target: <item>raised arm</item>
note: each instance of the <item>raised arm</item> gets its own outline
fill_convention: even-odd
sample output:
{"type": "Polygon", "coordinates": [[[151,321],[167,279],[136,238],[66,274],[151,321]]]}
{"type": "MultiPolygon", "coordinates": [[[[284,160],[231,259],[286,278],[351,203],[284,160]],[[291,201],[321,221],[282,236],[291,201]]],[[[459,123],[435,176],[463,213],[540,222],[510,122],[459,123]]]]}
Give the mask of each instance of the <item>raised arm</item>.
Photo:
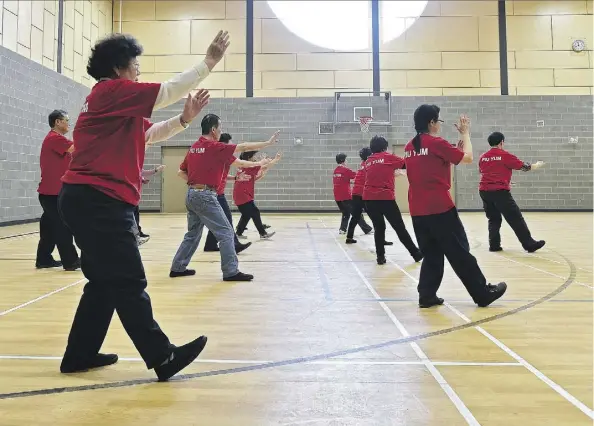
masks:
{"type": "Polygon", "coordinates": [[[153,110],[158,110],[173,104],[183,97],[189,92],[197,87],[209,74],[222,58],[230,43],[228,32],[220,30],[208,48],[205,58],[202,62],[175,76],[171,79],[161,84],[160,88],[153,110]]]}
{"type": "Polygon", "coordinates": [[[240,153],[248,151],[257,151],[265,148],[276,143],[279,135],[280,131],[276,131],[268,141],[264,142],[243,142],[236,145],[235,149],[235,153],[240,153]]]}
{"type": "Polygon", "coordinates": [[[546,164],[545,163],[541,161],[537,161],[536,163],[532,164],[528,162],[524,162],[521,167],[520,170],[525,172],[529,171],[533,171],[538,169],[544,166],[546,164]]]}
{"type": "Polygon", "coordinates": [[[473,151],[472,144],[470,138],[470,119],[465,115],[461,115],[459,122],[455,124],[456,127],[460,135],[460,140],[458,144],[458,148],[459,148],[464,152],[464,156],[460,162],[464,164],[469,164],[473,162],[473,151]]]}

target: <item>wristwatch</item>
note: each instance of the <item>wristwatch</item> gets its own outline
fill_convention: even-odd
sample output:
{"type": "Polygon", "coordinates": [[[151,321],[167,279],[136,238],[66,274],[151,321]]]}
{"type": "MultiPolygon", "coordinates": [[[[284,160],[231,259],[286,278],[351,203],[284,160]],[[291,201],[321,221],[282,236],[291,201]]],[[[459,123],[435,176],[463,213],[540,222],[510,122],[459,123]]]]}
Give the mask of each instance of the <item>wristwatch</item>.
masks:
{"type": "Polygon", "coordinates": [[[189,122],[187,122],[183,119],[181,115],[180,116],[180,124],[185,128],[187,128],[189,126],[189,122]]]}

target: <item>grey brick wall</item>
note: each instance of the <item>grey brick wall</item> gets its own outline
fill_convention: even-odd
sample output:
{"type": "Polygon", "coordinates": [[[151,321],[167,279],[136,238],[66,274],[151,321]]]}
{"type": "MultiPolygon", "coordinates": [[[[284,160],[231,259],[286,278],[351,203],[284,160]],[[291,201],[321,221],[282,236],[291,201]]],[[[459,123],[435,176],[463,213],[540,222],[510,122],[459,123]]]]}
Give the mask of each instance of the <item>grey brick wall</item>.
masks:
{"type": "Polygon", "coordinates": [[[36,191],[40,179],[39,156],[42,141],[49,129],[47,121],[48,114],[54,109],[65,109],[70,113],[72,128],[89,89],[41,65],[0,46],[0,223],[39,218],[41,213],[36,191]]]}
{"type": "MultiPolygon", "coordinates": [[[[507,149],[525,161],[546,161],[546,169],[527,173],[515,172],[513,180],[517,184],[512,191],[520,206],[525,209],[592,209],[593,203],[593,133],[592,96],[538,96],[490,97],[393,97],[392,102],[392,126],[372,126],[370,134],[384,134],[392,144],[404,144],[413,136],[412,113],[420,103],[436,103],[442,108],[443,136],[454,143],[458,139],[453,123],[461,113],[468,113],[472,121],[472,139],[476,158],[488,149],[486,139],[489,133],[496,130],[501,131],[506,135],[507,149]],[[570,137],[579,137],[577,145],[568,143],[570,137]],[[544,120],[544,127],[537,127],[538,120],[544,120]]],[[[284,158],[257,186],[257,200],[260,208],[270,210],[336,210],[332,196],[331,173],[335,165],[334,156],[339,152],[345,152],[351,158],[351,165],[357,164],[357,150],[368,143],[369,135],[361,135],[358,125],[338,126],[334,135],[318,135],[318,121],[331,121],[334,114],[334,98],[253,98],[249,99],[212,99],[205,112],[218,114],[223,122],[223,130],[232,134],[236,142],[266,140],[276,128],[282,130],[278,149],[284,152],[284,158]],[[295,136],[303,138],[303,145],[294,145],[295,136]]],[[[456,167],[456,204],[461,209],[481,209],[477,191],[479,177],[476,162],[472,165],[456,167]]],[[[143,200],[141,206],[144,210],[160,210],[161,180],[155,179],[143,189],[143,200]]],[[[189,146],[200,136],[199,122],[195,122],[189,129],[167,142],[162,146],[189,146]]],[[[163,120],[182,111],[182,102],[154,113],[153,121],[163,120]]],[[[161,147],[153,147],[147,152],[146,167],[161,163],[161,147]]],[[[275,154],[270,147],[267,152],[275,154]]]]}

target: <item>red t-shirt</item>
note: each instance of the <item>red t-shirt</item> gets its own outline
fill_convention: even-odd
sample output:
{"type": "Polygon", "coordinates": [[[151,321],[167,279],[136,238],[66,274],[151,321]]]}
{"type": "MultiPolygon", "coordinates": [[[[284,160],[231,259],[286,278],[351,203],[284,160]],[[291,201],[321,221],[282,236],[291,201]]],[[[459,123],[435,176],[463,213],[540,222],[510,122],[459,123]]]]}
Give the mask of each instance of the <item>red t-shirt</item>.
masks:
{"type": "Polygon", "coordinates": [[[236,159],[234,152],[237,147],[233,144],[227,144],[212,140],[202,136],[192,146],[189,150],[180,166],[180,170],[185,171],[188,175],[188,185],[207,185],[213,188],[218,189],[220,185],[225,170],[229,171],[229,167],[236,159]]]}
{"type": "Polygon", "coordinates": [[[484,191],[510,190],[510,186],[513,170],[519,170],[525,165],[522,161],[512,154],[499,148],[492,148],[481,156],[479,162],[479,169],[481,176],[479,190],[484,191]]]}
{"type": "Polygon", "coordinates": [[[231,165],[232,164],[227,164],[229,165],[226,165],[223,171],[223,173],[221,181],[217,189],[217,195],[224,195],[227,182],[227,178],[231,165]]]}
{"type": "Polygon", "coordinates": [[[239,168],[236,174],[233,191],[233,199],[236,206],[244,204],[254,200],[255,190],[255,183],[256,177],[261,168],[258,166],[251,168],[239,168]]]}
{"type": "Polygon", "coordinates": [[[365,162],[365,183],[363,193],[363,200],[395,200],[395,170],[404,168],[404,159],[395,155],[385,152],[372,154],[365,162]]]}
{"type": "Polygon", "coordinates": [[[68,169],[71,159],[71,155],[68,151],[73,143],[64,136],[52,130],[46,136],[42,144],[40,155],[40,159],[41,179],[37,190],[39,194],[46,195],[58,195],[62,186],[61,178],[68,169]]]}
{"type": "Polygon", "coordinates": [[[341,164],[337,166],[333,173],[333,188],[335,201],[340,201],[351,200],[351,190],[350,181],[354,179],[356,175],[354,171],[345,166],[341,164]]]}
{"type": "Polygon", "coordinates": [[[352,189],[352,195],[355,195],[362,196],[364,189],[366,175],[365,174],[365,162],[363,161],[360,165],[355,177],[354,182],[352,189]]]}
{"type": "Polygon", "coordinates": [[[112,197],[133,205],[138,205],[140,199],[141,173],[145,156],[145,130],[147,125],[146,118],[150,117],[161,86],[159,83],[140,83],[122,79],[101,81],[95,85],[88,96],[79,116],[73,134],[75,148],[69,169],[62,178],[63,183],[89,185],[112,197]]]}
{"type": "Polygon", "coordinates": [[[451,164],[458,165],[464,156],[464,152],[443,139],[426,134],[421,134],[421,149],[419,153],[415,151],[411,140],[405,147],[405,160],[409,185],[409,211],[412,216],[421,216],[444,213],[456,206],[450,194],[451,182],[451,164]]]}

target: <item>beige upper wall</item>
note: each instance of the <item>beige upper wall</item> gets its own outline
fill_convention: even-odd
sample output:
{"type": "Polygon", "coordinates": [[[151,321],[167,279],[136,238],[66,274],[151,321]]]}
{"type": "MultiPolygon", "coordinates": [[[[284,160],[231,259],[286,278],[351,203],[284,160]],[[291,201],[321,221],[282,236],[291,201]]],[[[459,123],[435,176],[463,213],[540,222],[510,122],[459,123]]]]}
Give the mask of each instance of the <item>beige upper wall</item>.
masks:
{"type": "MultiPolygon", "coordinates": [[[[58,23],[58,0],[0,0],[0,34],[2,45],[53,70],[57,69],[58,23]]],[[[90,86],[92,82],[86,73],[86,64],[91,45],[99,38],[112,32],[112,0],[65,0],[64,5],[64,21],[62,69],[63,74],[79,82],[90,86]]]]}

